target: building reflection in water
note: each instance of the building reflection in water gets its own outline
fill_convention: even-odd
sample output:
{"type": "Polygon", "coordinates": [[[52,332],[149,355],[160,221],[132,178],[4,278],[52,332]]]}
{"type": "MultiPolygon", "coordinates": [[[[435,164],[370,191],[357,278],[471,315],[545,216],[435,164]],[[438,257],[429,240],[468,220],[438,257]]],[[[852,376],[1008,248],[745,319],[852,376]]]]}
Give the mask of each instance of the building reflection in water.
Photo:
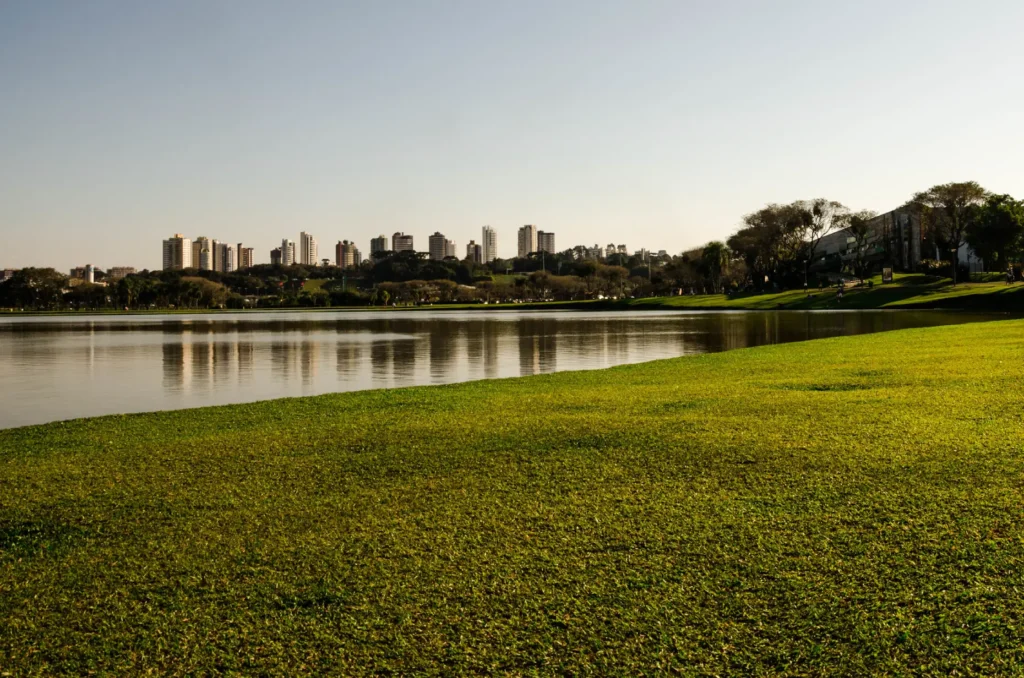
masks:
{"type": "MultiPolygon", "coordinates": [[[[500,313],[470,312],[459,314],[426,312],[403,315],[354,314],[339,321],[312,314],[263,321],[257,318],[225,322],[167,321],[158,325],[119,326],[116,330],[97,321],[88,331],[63,329],[74,344],[74,364],[64,368],[78,379],[103,381],[103,388],[129,394],[137,410],[233,402],[317,393],[541,374],[563,369],[591,369],[632,362],[781,342],[952,322],[964,316],[911,313],[787,313],[783,312],[679,314],[500,313]],[[141,378],[148,363],[159,372],[156,361],[162,361],[162,380],[154,384],[141,378]],[[114,363],[131,368],[114,370],[114,363]]],[[[57,330],[47,333],[22,329],[2,334],[8,367],[20,361],[35,368],[52,363],[60,347],[57,330]]]]}

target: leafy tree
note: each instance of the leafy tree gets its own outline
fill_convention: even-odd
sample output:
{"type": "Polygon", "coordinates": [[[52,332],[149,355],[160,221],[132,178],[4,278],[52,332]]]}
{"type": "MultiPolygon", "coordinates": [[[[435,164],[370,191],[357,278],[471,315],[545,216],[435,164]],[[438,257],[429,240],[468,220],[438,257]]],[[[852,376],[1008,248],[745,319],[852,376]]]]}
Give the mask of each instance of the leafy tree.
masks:
{"type": "Polygon", "coordinates": [[[760,287],[763,279],[767,278],[777,283],[783,282],[792,272],[804,249],[804,237],[808,224],[809,213],[797,202],[789,205],[771,204],[743,218],[745,226],[728,239],[727,244],[739,258],[744,260],[755,285],[760,287]]]}
{"type": "Polygon", "coordinates": [[[29,268],[17,270],[12,278],[0,285],[0,306],[15,308],[28,308],[52,310],[58,308],[62,300],[63,292],[68,283],[68,277],[51,268],[29,268]]]}
{"type": "Polygon", "coordinates": [[[727,271],[730,260],[730,254],[729,249],[725,243],[718,241],[713,241],[706,244],[701,253],[701,267],[709,279],[712,283],[713,290],[716,294],[720,291],[723,274],[727,271]]]}
{"type": "Polygon", "coordinates": [[[984,204],[979,210],[977,216],[967,227],[965,235],[966,240],[973,250],[983,259],[988,270],[1004,270],[1010,262],[1010,258],[1020,253],[1024,231],[1024,204],[1005,194],[989,196],[984,204]]]}
{"type": "Polygon", "coordinates": [[[926,191],[916,193],[911,202],[918,205],[938,241],[945,245],[952,254],[952,277],[953,285],[957,285],[958,251],[965,243],[966,232],[978,216],[980,206],[986,201],[988,194],[977,182],[969,181],[936,185],[926,191]]]}

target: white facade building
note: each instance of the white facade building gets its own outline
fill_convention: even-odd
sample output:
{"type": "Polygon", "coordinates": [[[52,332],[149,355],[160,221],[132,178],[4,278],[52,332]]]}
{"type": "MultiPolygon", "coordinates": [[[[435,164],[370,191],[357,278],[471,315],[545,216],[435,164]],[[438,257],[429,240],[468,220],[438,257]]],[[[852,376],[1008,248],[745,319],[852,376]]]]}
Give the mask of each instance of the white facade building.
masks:
{"type": "Polygon", "coordinates": [[[489,263],[497,259],[497,240],[495,230],[489,226],[483,226],[482,233],[482,240],[481,247],[482,249],[483,263],[489,263]]]}
{"type": "Polygon", "coordinates": [[[296,247],[295,242],[287,239],[283,239],[281,247],[281,264],[284,266],[290,266],[296,263],[296,247]]]}
{"type": "Polygon", "coordinates": [[[316,266],[318,262],[318,254],[317,241],[311,234],[304,232],[300,232],[299,249],[299,264],[316,266]]]}

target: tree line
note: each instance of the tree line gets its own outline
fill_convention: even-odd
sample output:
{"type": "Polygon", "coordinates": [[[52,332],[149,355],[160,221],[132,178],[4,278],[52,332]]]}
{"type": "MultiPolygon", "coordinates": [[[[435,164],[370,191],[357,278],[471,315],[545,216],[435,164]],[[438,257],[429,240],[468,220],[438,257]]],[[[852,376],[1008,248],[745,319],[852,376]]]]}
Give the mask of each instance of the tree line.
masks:
{"type": "MultiPolygon", "coordinates": [[[[588,299],[752,291],[806,287],[839,274],[865,278],[896,257],[896,252],[869,253],[869,242],[878,242],[879,224],[874,212],[854,211],[835,200],[822,198],[770,204],[743,217],[739,228],[726,241],[714,241],[674,256],[655,257],[614,253],[598,262],[582,247],[483,264],[451,258],[436,262],[417,252],[382,252],[356,267],[259,265],[229,273],[190,269],[182,271],[146,271],[107,281],[102,270],[96,271],[97,284],[81,282],[72,286],[68,277],[52,269],[25,268],[0,285],[0,308],[35,309],[267,308],[438,303],[482,303],[588,299]],[[853,256],[829,259],[822,258],[822,239],[838,231],[845,231],[853,256]]],[[[973,181],[937,185],[915,194],[901,209],[921,223],[923,249],[936,255],[926,263],[929,270],[948,271],[955,285],[961,277],[956,252],[966,244],[984,261],[986,270],[1002,271],[1024,258],[1024,204],[1007,194],[992,194],[973,181]]],[[[884,238],[876,248],[891,246],[884,238]]]]}

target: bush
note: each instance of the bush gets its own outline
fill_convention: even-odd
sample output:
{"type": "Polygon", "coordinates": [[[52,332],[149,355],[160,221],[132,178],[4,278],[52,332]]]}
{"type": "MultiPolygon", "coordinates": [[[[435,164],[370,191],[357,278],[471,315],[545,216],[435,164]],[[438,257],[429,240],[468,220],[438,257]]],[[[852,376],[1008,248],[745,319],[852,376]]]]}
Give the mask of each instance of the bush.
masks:
{"type": "Polygon", "coordinates": [[[338,289],[330,291],[330,302],[331,306],[361,306],[368,305],[370,301],[369,295],[350,289],[348,290],[338,289]]]}

